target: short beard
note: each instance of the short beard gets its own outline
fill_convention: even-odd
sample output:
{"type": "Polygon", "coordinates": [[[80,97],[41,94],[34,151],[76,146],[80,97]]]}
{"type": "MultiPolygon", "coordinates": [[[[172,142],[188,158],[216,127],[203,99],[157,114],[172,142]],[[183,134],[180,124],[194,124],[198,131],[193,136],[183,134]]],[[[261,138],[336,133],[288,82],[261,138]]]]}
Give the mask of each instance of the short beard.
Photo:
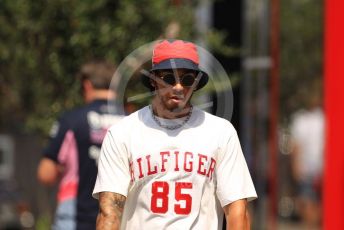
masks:
{"type": "MultiPolygon", "coordinates": [[[[168,117],[174,117],[176,118],[184,116],[189,112],[188,109],[189,106],[190,108],[190,101],[189,101],[182,103],[175,107],[171,108],[168,105],[161,97],[160,95],[155,95],[159,97],[158,103],[160,108],[165,111],[168,115],[168,117]],[[179,115],[183,114],[182,115],[182,116],[179,115]]],[[[157,115],[159,115],[158,113],[157,115]]]]}

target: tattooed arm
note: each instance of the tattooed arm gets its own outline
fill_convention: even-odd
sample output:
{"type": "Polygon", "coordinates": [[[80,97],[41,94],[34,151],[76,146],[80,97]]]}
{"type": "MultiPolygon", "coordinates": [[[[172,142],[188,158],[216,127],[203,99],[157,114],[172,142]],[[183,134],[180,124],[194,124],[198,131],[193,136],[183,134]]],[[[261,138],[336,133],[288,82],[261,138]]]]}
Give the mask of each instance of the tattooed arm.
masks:
{"type": "Polygon", "coordinates": [[[126,197],[122,195],[116,193],[108,192],[101,192],[99,195],[99,206],[100,208],[99,213],[97,219],[96,229],[99,230],[119,230],[120,228],[122,215],[125,203],[126,197]]]}

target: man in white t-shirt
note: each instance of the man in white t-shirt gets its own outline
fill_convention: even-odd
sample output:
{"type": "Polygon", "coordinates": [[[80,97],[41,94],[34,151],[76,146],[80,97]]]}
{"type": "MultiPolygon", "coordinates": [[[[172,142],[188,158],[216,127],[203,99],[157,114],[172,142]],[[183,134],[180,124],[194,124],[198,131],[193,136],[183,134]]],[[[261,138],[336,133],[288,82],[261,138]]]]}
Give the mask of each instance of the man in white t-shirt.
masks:
{"type": "Polygon", "coordinates": [[[99,161],[97,181],[92,195],[99,199],[100,210],[97,221],[97,229],[222,229],[223,214],[225,214],[228,229],[249,229],[250,225],[247,210],[247,202],[257,197],[247,165],[243,155],[236,131],[229,121],[212,115],[192,106],[190,100],[193,92],[203,87],[208,81],[208,74],[199,69],[199,58],[196,46],[192,43],[179,40],[163,40],[155,45],[152,60],[152,68],[149,76],[143,76],[143,84],[156,92],[151,104],[130,115],[114,126],[110,128],[104,140],[99,161]]]}
{"type": "Polygon", "coordinates": [[[292,149],[291,156],[292,170],[295,181],[297,184],[297,194],[296,198],[297,210],[306,229],[321,229],[321,195],[322,187],[324,147],[324,134],[325,130],[324,123],[324,116],[322,106],[322,99],[319,91],[319,86],[315,85],[316,86],[311,85],[306,108],[296,112],[293,116],[290,129],[291,133],[291,138],[292,149]]]}

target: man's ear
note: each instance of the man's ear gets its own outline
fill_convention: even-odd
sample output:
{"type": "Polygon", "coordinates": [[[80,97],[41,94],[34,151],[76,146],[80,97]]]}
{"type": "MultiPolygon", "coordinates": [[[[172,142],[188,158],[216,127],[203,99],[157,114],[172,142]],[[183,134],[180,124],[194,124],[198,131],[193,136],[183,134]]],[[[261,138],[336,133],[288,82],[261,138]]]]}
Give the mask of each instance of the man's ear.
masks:
{"type": "Polygon", "coordinates": [[[156,88],[156,81],[155,81],[151,79],[150,78],[150,83],[153,88],[156,88]]]}
{"type": "Polygon", "coordinates": [[[87,92],[92,89],[93,89],[93,86],[91,82],[89,81],[91,80],[86,79],[82,81],[83,89],[87,92]]]}
{"type": "Polygon", "coordinates": [[[87,103],[91,102],[93,100],[94,92],[94,88],[90,80],[86,79],[85,81],[84,79],[82,83],[83,87],[83,93],[84,101],[87,103]]]}
{"type": "Polygon", "coordinates": [[[158,89],[158,84],[156,80],[156,78],[158,78],[157,72],[153,71],[151,71],[150,74],[151,74],[149,80],[151,87],[151,91],[154,91],[158,89]]]}

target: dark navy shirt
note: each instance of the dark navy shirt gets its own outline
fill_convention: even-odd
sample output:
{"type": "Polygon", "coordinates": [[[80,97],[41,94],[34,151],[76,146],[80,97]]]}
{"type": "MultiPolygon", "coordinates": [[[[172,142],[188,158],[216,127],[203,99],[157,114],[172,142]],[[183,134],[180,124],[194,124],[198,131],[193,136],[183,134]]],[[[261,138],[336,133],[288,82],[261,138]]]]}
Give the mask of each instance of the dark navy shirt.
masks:
{"type": "Polygon", "coordinates": [[[98,213],[98,202],[91,196],[94,186],[97,174],[97,162],[102,142],[108,128],[113,124],[120,120],[122,116],[117,107],[105,100],[97,100],[87,105],[64,113],[54,125],[51,131],[51,139],[49,144],[44,151],[44,157],[49,158],[63,166],[64,170],[57,195],[58,205],[68,201],[74,200],[76,207],[75,216],[70,217],[75,219],[76,225],[76,229],[95,229],[96,217],[98,213]]]}

